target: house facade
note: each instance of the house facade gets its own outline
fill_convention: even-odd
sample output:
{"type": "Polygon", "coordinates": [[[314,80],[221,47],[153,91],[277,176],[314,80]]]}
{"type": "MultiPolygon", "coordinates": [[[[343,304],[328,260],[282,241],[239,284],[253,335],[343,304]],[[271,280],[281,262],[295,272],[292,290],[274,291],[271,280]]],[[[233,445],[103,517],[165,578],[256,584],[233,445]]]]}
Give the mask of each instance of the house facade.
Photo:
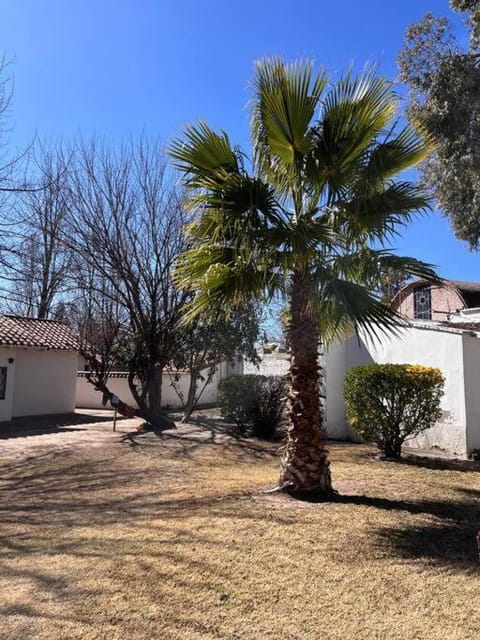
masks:
{"type": "Polygon", "coordinates": [[[392,303],[400,314],[412,320],[427,320],[449,322],[452,316],[466,310],[480,307],[480,283],[459,281],[444,281],[438,284],[430,283],[424,280],[416,280],[404,286],[394,297],[392,303]]]}
{"type": "Polygon", "coordinates": [[[78,341],[67,326],[60,322],[11,316],[0,316],[0,421],[8,421],[16,417],[52,414],[69,413],[74,411],[75,403],[76,375],[78,360],[78,341]]]}

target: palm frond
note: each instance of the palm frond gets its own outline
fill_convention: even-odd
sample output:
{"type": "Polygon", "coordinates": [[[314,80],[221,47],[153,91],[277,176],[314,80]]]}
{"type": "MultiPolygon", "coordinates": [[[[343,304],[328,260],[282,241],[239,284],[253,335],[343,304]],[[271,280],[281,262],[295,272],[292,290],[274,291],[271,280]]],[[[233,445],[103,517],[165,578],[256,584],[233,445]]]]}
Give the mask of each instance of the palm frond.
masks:
{"type": "Polygon", "coordinates": [[[398,101],[391,87],[391,83],[383,78],[375,76],[372,70],[368,70],[354,79],[350,72],[343,78],[327,93],[320,118],[312,132],[312,151],[308,164],[309,176],[314,180],[316,169],[320,171],[320,177],[328,186],[330,193],[330,202],[342,192],[343,187],[350,182],[355,174],[358,161],[380,134],[393,117],[398,101]]]}
{"type": "Polygon", "coordinates": [[[413,127],[407,126],[397,135],[393,137],[388,136],[385,140],[380,142],[368,152],[365,164],[358,177],[356,186],[357,190],[363,190],[368,193],[384,184],[385,180],[397,174],[406,169],[414,166],[425,159],[432,152],[433,144],[429,136],[425,134],[419,135],[413,127]]]}
{"type": "Polygon", "coordinates": [[[368,336],[377,337],[383,334],[396,333],[403,321],[400,315],[389,306],[383,303],[370,291],[364,285],[339,278],[332,277],[321,282],[316,294],[312,299],[312,306],[317,318],[320,332],[325,343],[330,344],[347,332],[353,330],[357,331],[361,330],[368,336]]]}
{"type": "Polygon", "coordinates": [[[375,293],[383,271],[391,267],[416,276],[434,279],[432,266],[379,249],[416,213],[428,210],[430,201],[419,188],[406,181],[396,181],[394,175],[423,159],[430,145],[407,126],[395,135],[392,121],[398,100],[389,82],[368,69],[356,78],[349,72],[325,94],[327,75],[322,71],[315,75],[312,62],[285,63],[279,57],[258,62],[253,85],[252,113],[253,175],[248,175],[241,155],[224,132],[215,132],[204,123],[186,128],[183,140],[175,140],[169,150],[189,189],[190,204],[199,215],[188,231],[192,247],[179,258],[176,274],[177,284],[195,293],[186,317],[204,314],[210,305],[232,307],[247,299],[265,300],[277,293],[287,296],[294,272],[309,276],[314,292],[311,302],[323,333],[328,338],[351,328],[373,333],[393,330],[400,320],[392,309],[382,304],[375,293]]]}
{"type": "MultiPolygon", "coordinates": [[[[361,284],[371,290],[377,289],[383,275],[390,270],[404,273],[407,277],[412,276],[422,278],[430,282],[435,282],[439,280],[432,265],[408,256],[399,256],[383,249],[376,250],[366,247],[344,255],[337,256],[329,266],[330,271],[340,276],[344,279],[361,284]]],[[[320,274],[317,266],[317,279],[320,274]]]]}
{"type": "Polygon", "coordinates": [[[253,82],[254,92],[252,103],[252,131],[255,165],[264,169],[271,168],[272,158],[278,160],[287,167],[297,162],[299,157],[307,153],[310,147],[309,129],[323,91],[328,81],[325,73],[322,69],[314,78],[313,73],[313,63],[309,61],[301,61],[288,65],[280,58],[261,59],[256,65],[256,74],[253,82]],[[271,167],[265,166],[267,161],[271,167]]]}
{"type": "Polygon", "coordinates": [[[234,263],[224,264],[219,262],[211,264],[207,269],[205,262],[201,267],[197,261],[194,271],[190,270],[187,263],[184,271],[179,267],[177,281],[180,285],[193,284],[195,293],[193,300],[186,306],[185,323],[190,322],[198,316],[208,316],[209,310],[222,308],[226,311],[244,303],[248,300],[257,300],[263,303],[268,302],[275,294],[280,293],[284,294],[286,290],[286,281],[281,272],[271,270],[267,264],[262,268],[260,264],[244,262],[237,258],[234,263]]]}
{"type": "Polygon", "coordinates": [[[430,200],[420,188],[409,182],[393,182],[384,189],[365,196],[361,193],[343,201],[340,198],[332,212],[332,224],[336,227],[342,228],[347,237],[356,238],[364,238],[381,241],[389,240],[392,236],[399,232],[400,228],[409,222],[415,214],[426,212],[430,207],[430,200]]]}
{"type": "Polygon", "coordinates": [[[196,188],[206,188],[221,181],[226,176],[232,172],[239,172],[239,158],[231,146],[228,135],[224,132],[216,133],[205,122],[200,122],[196,125],[189,125],[184,132],[184,139],[176,139],[168,146],[168,153],[174,160],[174,166],[184,174],[186,186],[196,188]]]}

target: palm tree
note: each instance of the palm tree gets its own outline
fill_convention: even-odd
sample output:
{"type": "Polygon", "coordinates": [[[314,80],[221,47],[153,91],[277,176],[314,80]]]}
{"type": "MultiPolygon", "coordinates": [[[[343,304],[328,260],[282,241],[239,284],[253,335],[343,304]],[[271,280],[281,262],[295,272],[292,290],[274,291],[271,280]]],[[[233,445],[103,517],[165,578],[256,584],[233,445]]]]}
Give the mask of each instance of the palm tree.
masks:
{"type": "Polygon", "coordinates": [[[216,132],[203,122],[186,128],[183,137],[174,141],[169,150],[190,194],[189,203],[199,214],[189,231],[193,246],[181,258],[178,269],[178,281],[196,292],[188,313],[192,317],[219,303],[227,310],[247,299],[270,300],[276,294],[288,299],[288,339],[291,357],[288,407],[288,436],[283,456],[279,488],[294,494],[313,491],[328,495],[332,490],[328,454],[325,444],[325,422],[319,400],[318,346],[349,328],[375,330],[371,327],[393,328],[399,320],[393,311],[381,303],[374,290],[383,269],[392,267],[421,277],[434,277],[430,267],[414,259],[391,255],[386,246],[399,227],[409,221],[413,213],[428,209],[428,200],[414,184],[393,178],[425,157],[429,149],[410,126],[395,132],[393,122],[398,102],[389,82],[368,70],[354,78],[350,73],[331,86],[323,69],[315,76],[312,62],[285,63],[276,57],[256,63],[251,110],[252,167],[248,168],[245,154],[231,144],[226,132],[216,132]]]}

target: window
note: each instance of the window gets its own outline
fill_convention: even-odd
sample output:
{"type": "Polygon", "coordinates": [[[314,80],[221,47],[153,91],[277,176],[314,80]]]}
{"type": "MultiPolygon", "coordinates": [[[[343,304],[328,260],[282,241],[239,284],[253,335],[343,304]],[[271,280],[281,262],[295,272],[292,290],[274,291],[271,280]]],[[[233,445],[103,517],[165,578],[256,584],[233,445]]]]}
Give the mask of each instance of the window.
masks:
{"type": "Polygon", "coordinates": [[[6,393],[7,371],[7,367],[0,367],[0,400],[6,399],[5,398],[6,393]]]}
{"type": "Polygon", "coordinates": [[[424,286],[422,287],[418,287],[414,292],[414,318],[419,319],[424,319],[431,320],[431,290],[430,286],[424,286]]]}

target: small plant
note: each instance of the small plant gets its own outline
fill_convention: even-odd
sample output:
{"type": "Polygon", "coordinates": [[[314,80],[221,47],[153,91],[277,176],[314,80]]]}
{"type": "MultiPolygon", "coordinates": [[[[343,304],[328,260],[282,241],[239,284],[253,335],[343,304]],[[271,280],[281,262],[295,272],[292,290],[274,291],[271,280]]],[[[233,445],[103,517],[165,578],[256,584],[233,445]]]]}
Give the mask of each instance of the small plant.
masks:
{"type": "Polygon", "coordinates": [[[227,421],[235,423],[241,434],[266,439],[270,439],[274,437],[277,429],[281,423],[287,388],[286,380],[280,376],[246,375],[235,375],[222,380],[219,385],[220,394],[219,401],[222,417],[227,421]]]}
{"type": "Polygon", "coordinates": [[[444,379],[440,369],[418,365],[398,364],[371,364],[350,369],[345,377],[345,399],[347,416],[353,429],[366,440],[374,441],[388,458],[399,458],[401,454],[401,446],[408,437],[412,437],[431,427],[441,417],[440,401],[444,391],[444,379]]]}

